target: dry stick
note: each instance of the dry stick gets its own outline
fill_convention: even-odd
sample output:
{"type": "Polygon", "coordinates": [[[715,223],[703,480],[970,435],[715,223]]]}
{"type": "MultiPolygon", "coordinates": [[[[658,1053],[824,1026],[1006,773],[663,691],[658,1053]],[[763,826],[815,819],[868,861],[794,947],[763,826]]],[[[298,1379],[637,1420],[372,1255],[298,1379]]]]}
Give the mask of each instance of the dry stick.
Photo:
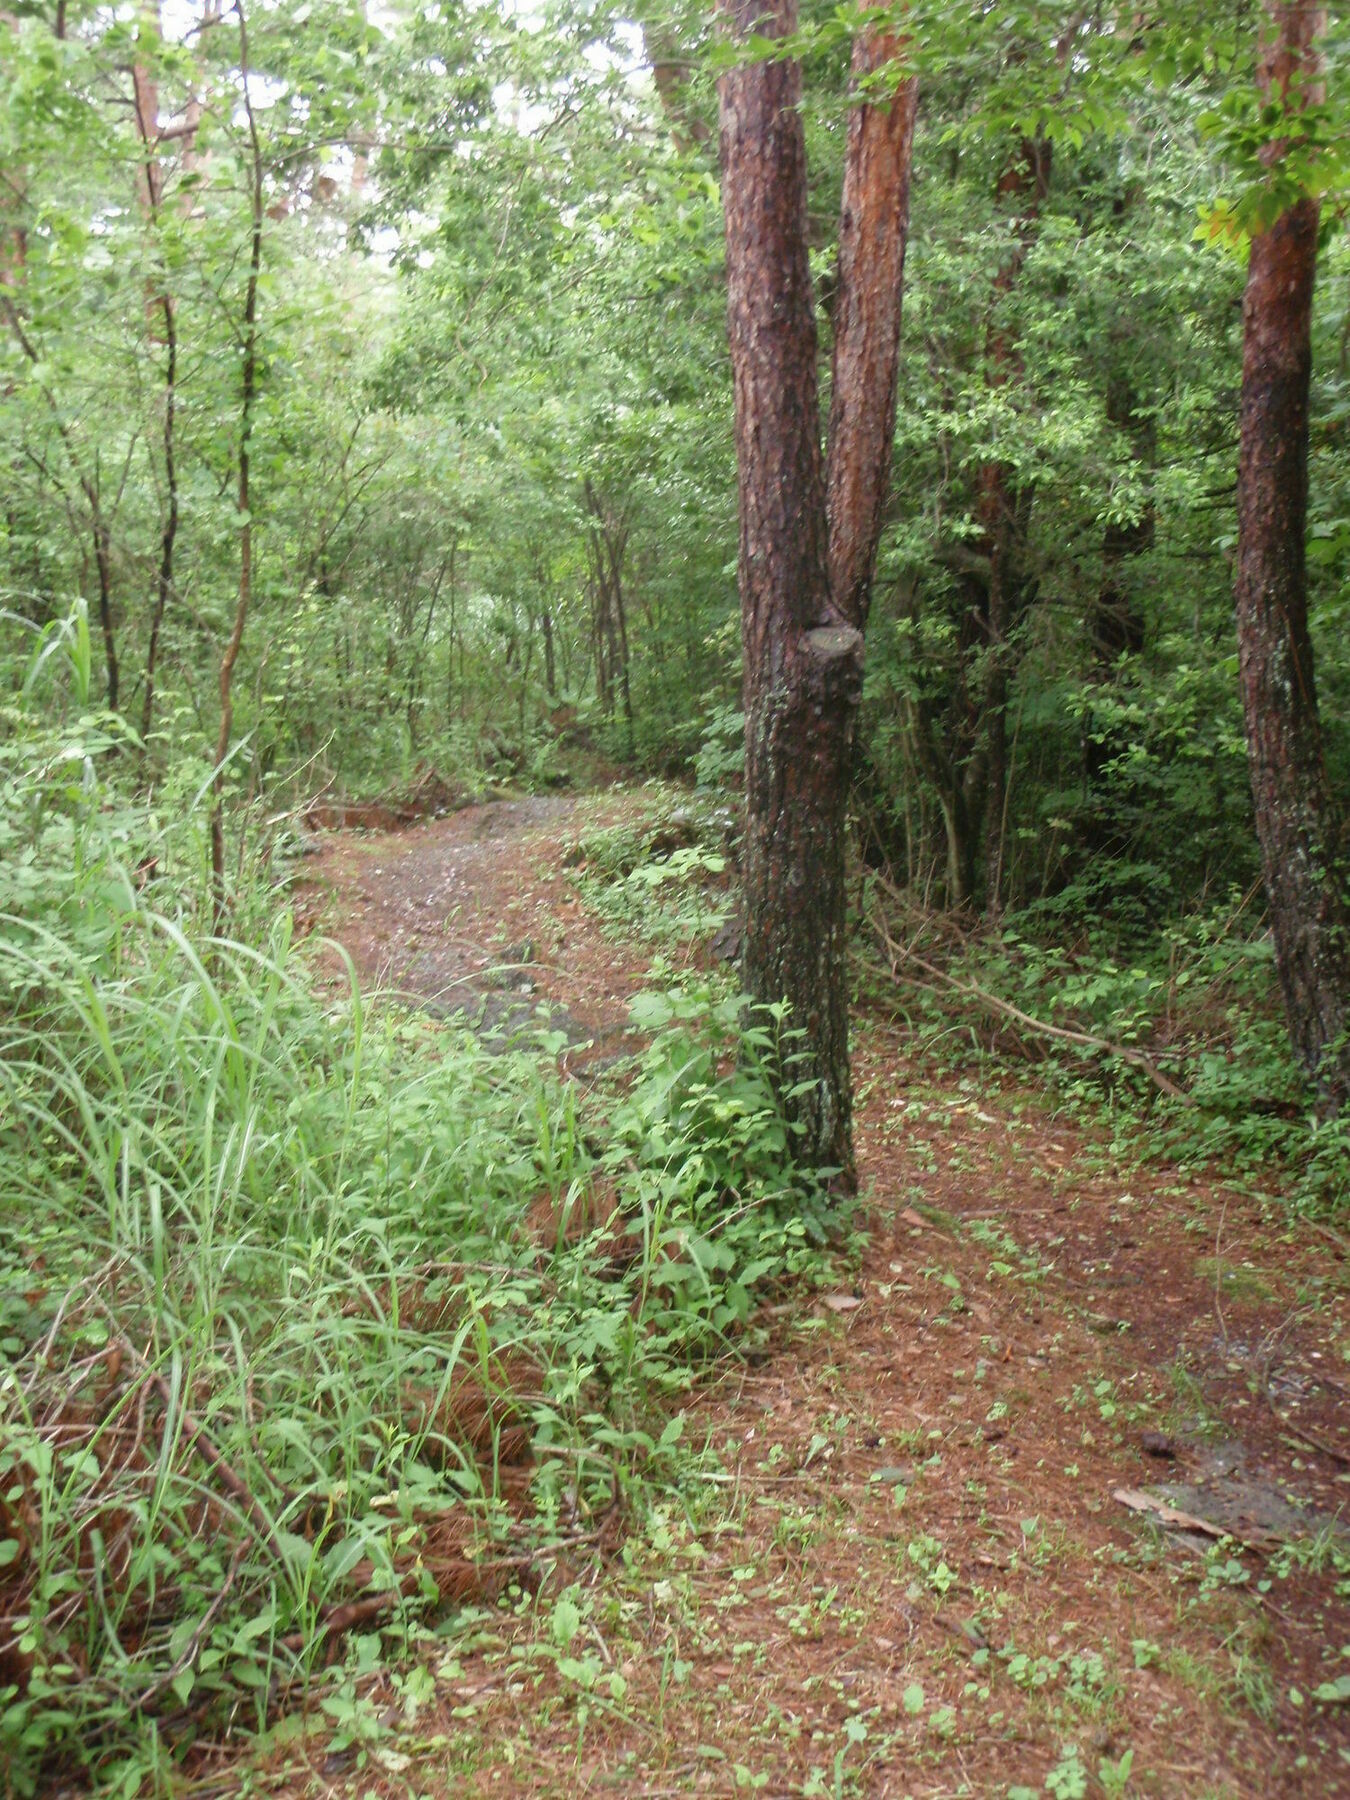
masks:
{"type": "Polygon", "coordinates": [[[179,1655],[167,1669],[137,1697],[127,1704],[130,1714],[142,1712],[194,1662],[207,1633],[222,1609],[232,1589],[249,1545],[247,1539],[237,1547],[221,1586],[179,1655]]]}
{"type": "Polygon", "coordinates": [[[1320,1222],[1311,1220],[1306,1222],[1311,1230],[1321,1236],[1334,1247],[1342,1257],[1350,1257],[1350,1243],[1343,1234],[1320,1222]]]}
{"type": "MultiPolygon", "coordinates": [[[[880,922],[875,927],[892,958],[898,952],[902,959],[911,961],[931,977],[944,983],[957,992],[1012,1020],[1035,1034],[1101,1051],[1137,1066],[1166,1094],[1190,1106],[1195,1104],[1193,1098],[1174,1083],[1142,1052],[1118,1045],[1097,1035],[1054,1025],[1038,1020],[1010,1003],[968,981],[962,981],[928,962],[911,949],[896,945],[880,922]]],[[[897,974],[896,964],[892,959],[891,974],[897,974]]]]}
{"type": "MultiPolygon", "coordinates": [[[[187,1443],[207,1462],[228,1492],[236,1499],[258,1531],[280,1555],[272,1522],[247,1484],[232,1467],[205,1428],[185,1404],[178,1409],[182,1433],[187,1443]]],[[[127,1340],[121,1339],[123,1344],[134,1360],[140,1363],[149,1381],[159,1393],[168,1413],[172,1414],[173,1398],[168,1383],[160,1372],[150,1367],[127,1340]]]]}
{"type": "MultiPolygon", "coordinates": [[[[248,1485],[230,1464],[205,1428],[186,1405],[178,1406],[178,1416],[182,1434],[189,1447],[196,1450],[217,1475],[222,1485],[238,1502],[261,1536],[269,1543],[280,1559],[282,1555],[272,1522],[248,1485]]],[[[124,1335],[116,1333],[111,1340],[145,1376],[143,1390],[152,1385],[159,1394],[169,1417],[173,1417],[174,1405],[172,1392],[164,1376],[150,1364],[124,1335]]],[[[99,1308],[115,1327],[116,1321],[110,1309],[101,1301],[96,1301],[99,1308]]]]}
{"type": "Polygon", "coordinates": [[[396,1599],[412,1593],[420,1581],[419,1571],[411,1571],[400,1583],[398,1588],[322,1609],[313,1631],[302,1630],[291,1633],[279,1640],[279,1647],[296,1654],[310,1645],[318,1647],[329,1637],[347,1630],[353,1625],[381,1614],[392,1607],[396,1599]]]}
{"type": "Polygon", "coordinates": [[[1272,1372],[1268,1365],[1263,1386],[1264,1397],[1271,1414],[1289,1435],[1289,1440],[1303,1448],[1322,1455],[1345,1467],[1350,1467],[1350,1454],[1333,1446],[1301,1425],[1296,1424],[1280,1411],[1271,1384],[1272,1372]]]}
{"type": "MultiPolygon", "coordinates": [[[[421,1571],[414,1568],[407,1573],[397,1587],[350,1601],[326,1606],[320,1610],[313,1632],[298,1630],[279,1640],[279,1647],[297,1653],[312,1643],[316,1648],[330,1637],[346,1631],[353,1625],[378,1616],[392,1607],[397,1599],[412,1594],[420,1583],[421,1571]]],[[[603,1528],[558,1540],[537,1550],[480,1560],[465,1557],[465,1564],[476,1571],[530,1568],[544,1555],[601,1540],[603,1528]]]]}

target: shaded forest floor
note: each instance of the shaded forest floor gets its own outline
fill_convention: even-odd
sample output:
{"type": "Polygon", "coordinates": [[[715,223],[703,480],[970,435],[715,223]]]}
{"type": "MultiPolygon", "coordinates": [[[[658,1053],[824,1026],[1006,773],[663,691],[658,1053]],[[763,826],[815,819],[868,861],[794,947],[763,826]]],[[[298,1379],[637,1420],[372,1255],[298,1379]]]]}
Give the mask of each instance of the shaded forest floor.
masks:
{"type": "MultiPolygon", "coordinates": [[[[862,1015],[855,1038],[864,1241],[836,1288],[772,1318],[768,1344],[709,1383],[685,1412],[685,1501],[626,1524],[593,1561],[554,1571],[538,1596],[508,1596],[429,1651],[419,1679],[373,1669],[365,1681],[391,1727],[365,1763],[278,1743],[248,1778],[267,1790],[355,1795],[624,1794],[1199,1796],[1350,1794],[1350,1316],[1343,1244],[1289,1218],[1276,1197],[1118,1156],[1105,1130],[1065,1117],[1025,1078],[940,1071],[883,1017],[862,1015]]],[[[345,944],[361,972],[439,1010],[465,1004],[487,1032],[512,1030],[512,1009],[552,1004],[578,1079],[597,1080],[623,1042],[627,998],[644,986],[652,945],[615,940],[583,902],[575,877],[581,833],[640,814],[650,795],[621,793],[491,803],[400,832],[328,836],[307,866],[301,913],[345,944]]]]}

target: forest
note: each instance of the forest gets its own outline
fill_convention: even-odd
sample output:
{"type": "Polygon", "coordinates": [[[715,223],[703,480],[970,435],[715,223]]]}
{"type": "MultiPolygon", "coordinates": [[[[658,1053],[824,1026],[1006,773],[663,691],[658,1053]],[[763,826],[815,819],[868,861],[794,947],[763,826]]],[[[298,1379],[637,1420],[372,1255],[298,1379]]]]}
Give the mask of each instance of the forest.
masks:
{"type": "Polygon", "coordinates": [[[1350,103],[1350,12],[1305,0],[717,0],[0,0],[0,1795],[658,1795],[1101,1797],[1350,1795],[1350,103]]]}

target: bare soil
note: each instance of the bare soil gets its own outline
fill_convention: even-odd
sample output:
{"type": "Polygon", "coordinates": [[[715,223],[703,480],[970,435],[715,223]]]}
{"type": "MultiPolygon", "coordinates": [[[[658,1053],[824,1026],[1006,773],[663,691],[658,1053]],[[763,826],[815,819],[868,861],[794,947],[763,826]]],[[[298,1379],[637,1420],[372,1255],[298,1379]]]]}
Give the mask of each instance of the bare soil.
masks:
{"type": "MultiPolygon", "coordinates": [[[[684,1506],[632,1526],[592,1563],[556,1571],[542,1595],[484,1611],[477,1635],[427,1657],[432,1683],[415,1703],[393,1675],[379,1678],[401,1731],[362,1768],[320,1753],[301,1786],[347,1795],[985,1795],[1350,1796],[1350,1705],[1328,1698],[1350,1669],[1350,1337],[1345,1240],[1292,1219],[1274,1194],[1124,1156],[1103,1130],[1057,1114],[1047,1094],[1018,1082],[939,1071],[884,1019],[862,1017],[856,1037],[859,1157],[867,1208],[865,1250],[834,1291],[774,1318],[768,1350],[712,1382],[688,1410],[683,1442],[706,1448],[684,1506]],[[537,1611],[568,1586],[583,1621],[563,1660],[541,1640],[537,1611]]],[[[481,1001],[504,972],[597,1045],[616,1042],[650,956],[645,946],[612,943],[581,904],[566,864],[581,831],[640,811],[641,793],[497,803],[400,832],[330,837],[310,865],[310,908],[361,969],[434,1008],[481,1001]]]]}

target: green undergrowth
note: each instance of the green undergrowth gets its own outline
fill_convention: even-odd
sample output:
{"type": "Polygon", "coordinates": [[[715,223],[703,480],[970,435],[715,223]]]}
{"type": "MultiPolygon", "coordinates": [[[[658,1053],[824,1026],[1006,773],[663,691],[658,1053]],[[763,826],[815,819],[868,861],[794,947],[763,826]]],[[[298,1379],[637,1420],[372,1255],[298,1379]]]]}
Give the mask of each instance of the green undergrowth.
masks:
{"type": "MultiPolygon", "coordinates": [[[[189,806],[167,827],[111,786],[135,754],[112,722],[87,715],[73,637],[0,729],[7,841],[0,965],[0,1789],[26,1795],[62,1769],[107,1792],[166,1782],[190,1747],[251,1730],[335,1691],[328,1664],[348,1629],[395,1631],[470,1604],[608,1518],[682,1484],[678,1400],[714,1358],[751,1336],[762,1297],[827,1269],[832,1218],[820,1193],[791,1172],[788,1134],[758,1065],[782,1021],[745,1025],[737,1000],[679,988],[640,997],[641,1023],[651,1034],[626,1084],[600,1103],[558,1077],[548,1043],[507,1057],[364,998],[293,938],[285,910],[253,941],[209,936],[199,817],[189,806]],[[42,684],[68,658],[71,694],[42,684]]],[[[236,921],[277,912],[276,895],[242,893],[236,921]]]]}
{"type": "Polygon", "coordinates": [[[669,947],[712,935],[731,918],[734,909],[732,853],[738,821],[732,810],[703,796],[676,795],[652,813],[584,834],[572,851],[576,882],[582,899],[612,936],[669,947]]]}
{"type": "MultiPolygon", "coordinates": [[[[885,929],[891,945],[916,947],[927,969],[901,949],[883,973],[873,961],[863,980],[870,996],[902,1011],[931,1059],[950,1066],[1016,1069],[1032,1064],[1061,1104],[1092,1119],[1109,1118],[1117,1142],[1135,1156],[1159,1156],[1192,1166],[1217,1164],[1241,1176],[1276,1175],[1291,1204],[1304,1211],[1334,1212],[1350,1191],[1350,1120],[1322,1119],[1291,1057],[1268,936],[1246,897],[1234,895],[1148,934],[1122,938],[1107,931],[1063,930],[1064,920],[1041,909],[1009,916],[999,931],[944,938],[929,920],[885,929]]],[[[872,895],[870,917],[886,927],[882,896],[872,895]]]]}

